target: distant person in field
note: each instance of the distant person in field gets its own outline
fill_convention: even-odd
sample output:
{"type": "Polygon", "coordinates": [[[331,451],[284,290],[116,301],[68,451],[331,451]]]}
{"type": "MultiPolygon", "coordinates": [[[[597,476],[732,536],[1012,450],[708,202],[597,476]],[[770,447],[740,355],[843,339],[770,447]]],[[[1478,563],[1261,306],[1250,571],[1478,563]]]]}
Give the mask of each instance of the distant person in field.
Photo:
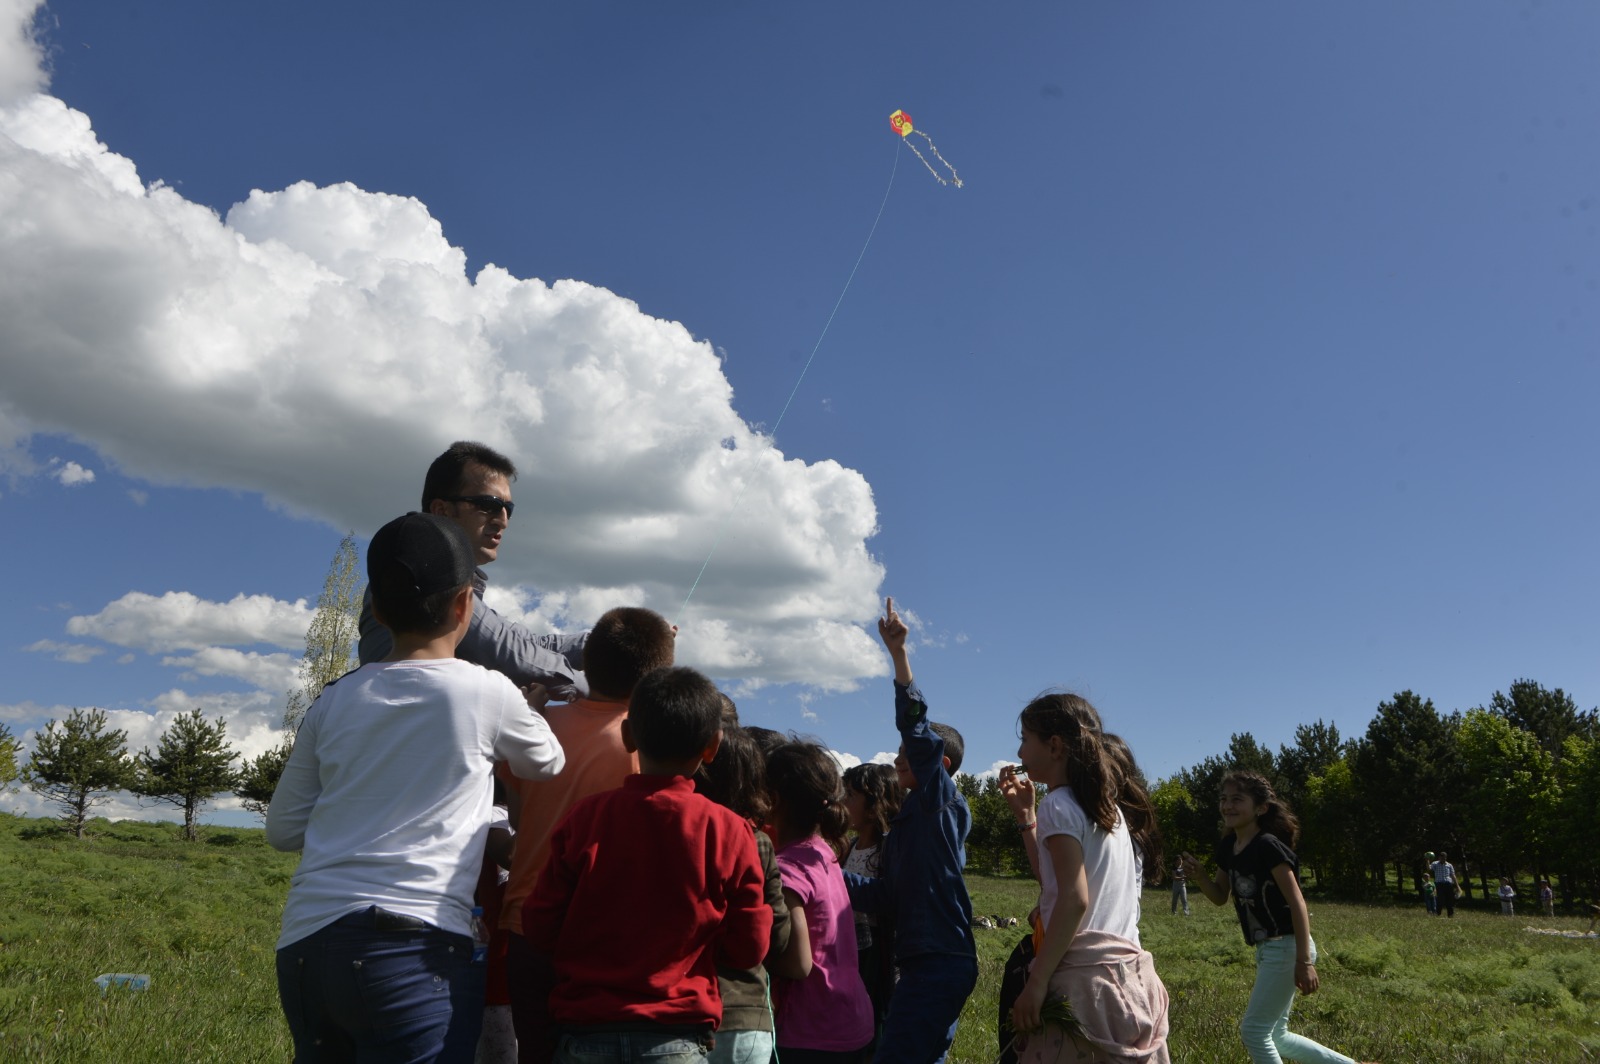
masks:
{"type": "Polygon", "coordinates": [[[484,1003],[484,966],[471,963],[470,911],[490,823],[492,767],[501,761],[529,780],[552,776],[563,768],[563,751],[545,722],[508,678],[456,658],[456,649],[473,621],[473,548],[459,524],[441,516],[414,513],[388,523],[373,536],[366,559],[375,617],[393,633],[390,654],[328,685],[308,710],[270,805],[265,832],[272,847],[303,852],[285,903],[276,961],[279,989],[298,1064],[344,1061],[470,1063],[479,1037],[484,1003]]]}
{"type": "MultiPolygon", "coordinates": [[[[471,623],[456,651],[457,656],[508,676],[520,689],[533,682],[543,686],[552,700],[569,701],[588,693],[581,671],[584,635],[537,635],[500,615],[482,601],[488,583],[482,567],[495,561],[515,506],[511,493],[511,482],[516,479],[516,468],[509,458],[481,443],[459,440],[432,462],[425,476],[420,511],[439,515],[457,523],[469,537],[475,565],[472,575],[474,596],[471,623]]],[[[391,648],[391,636],[374,615],[369,589],[359,620],[359,659],[362,664],[386,658],[391,648]]]]}
{"type": "Polygon", "coordinates": [[[1298,838],[1299,821],[1265,778],[1254,772],[1235,771],[1222,778],[1219,809],[1226,832],[1214,850],[1218,867],[1214,881],[1191,853],[1182,855],[1190,879],[1215,905],[1225,904],[1231,893],[1244,940],[1256,950],[1256,981],[1239,1031],[1253,1064],[1277,1064],[1286,1059],[1308,1064],[1354,1064],[1351,1058],[1288,1030],[1287,1023],[1297,990],[1308,995],[1319,990],[1320,981],[1315,965],[1318,951],[1311,935],[1309,912],[1299,884],[1298,858],[1292,848],[1298,838]]]}
{"type": "Polygon", "coordinates": [[[1456,898],[1458,894],[1458,886],[1455,869],[1448,859],[1448,853],[1441,851],[1430,867],[1437,893],[1437,907],[1445,912],[1448,917],[1453,918],[1456,898]]]}
{"type": "Polygon", "coordinates": [[[1181,908],[1183,915],[1190,916],[1191,912],[1187,889],[1187,875],[1180,860],[1174,867],[1171,900],[1170,915],[1176,915],[1181,908]]]}
{"type": "Polygon", "coordinates": [[[716,756],[721,742],[721,699],[710,679],[682,667],[652,671],[635,686],[621,733],[629,750],[636,751],[641,770],[618,787],[573,804],[549,843],[549,859],[523,909],[523,936],[531,952],[549,958],[556,976],[548,1007],[559,1034],[558,1064],[637,1061],[641,1064],[701,1064],[724,1017],[716,965],[748,970],[759,966],[768,951],[773,912],[766,899],[766,878],[749,821],[695,791],[693,775],[716,756]]]}
{"type": "Polygon", "coordinates": [[[589,695],[569,703],[547,705],[544,714],[566,754],[566,768],[553,779],[507,778],[518,835],[502,907],[501,924],[511,935],[507,949],[508,984],[521,1064],[543,1064],[553,1058],[555,1039],[546,1007],[554,976],[545,959],[531,952],[523,935],[522,909],[549,858],[551,839],[570,808],[589,796],[620,787],[629,776],[639,771],[639,758],[626,743],[623,730],[635,686],[645,674],[674,664],[675,630],[660,614],[636,606],[609,610],[596,623],[584,648],[584,669],[589,695]]]}
{"type": "Polygon", "coordinates": [[[1500,877],[1499,881],[1498,896],[1500,902],[1502,915],[1514,916],[1514,902],[1516,894],[1513,884],[1508,877],[1500,877]]]}
{"type": "Polygon", "coordinates": [[[902,740],[894,764],[906,796],[885,837],[880,858],[881,876],[875,879],[847,873],[851,907],[860,912],[887,912],[895,922],[894,959],[901,975],[891,994],[875,1059],[876,1064],[930,1064],[944,1059],[953,1041],[962,1007],[976,985],[977,967],[970,898],[964,881],[965,845],[972,823],[971,813],[952,776],[961,766],[964,743],[959,731],[949,725],[932,723],[920,689],[914,684],[906,645],[909,629],[889,598],[878,627],[894,668],[895,724],[902,740]]]}
{"type": "Polygon", "coordinates": [[[1542,911],[1544,915],[1550,918],[1554,918],[1554,893],[1549,879],[1545,879],[1540,881],[1538,894],[1542,911]]]}

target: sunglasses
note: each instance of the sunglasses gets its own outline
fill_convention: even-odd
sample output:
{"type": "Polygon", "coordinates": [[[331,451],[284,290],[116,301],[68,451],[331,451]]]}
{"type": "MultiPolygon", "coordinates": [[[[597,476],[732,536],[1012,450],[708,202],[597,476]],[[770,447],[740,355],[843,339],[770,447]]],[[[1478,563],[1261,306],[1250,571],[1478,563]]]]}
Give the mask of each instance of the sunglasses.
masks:
{"type": "Polygon", "coordinates": [[[514,502],[502,499],[494,495],[471,495],[469,496],[460,496],[440,497],[441,501],[467,503],[484,514],[494,515],[503,511],[508,519],[514,514],[514,502]]]}

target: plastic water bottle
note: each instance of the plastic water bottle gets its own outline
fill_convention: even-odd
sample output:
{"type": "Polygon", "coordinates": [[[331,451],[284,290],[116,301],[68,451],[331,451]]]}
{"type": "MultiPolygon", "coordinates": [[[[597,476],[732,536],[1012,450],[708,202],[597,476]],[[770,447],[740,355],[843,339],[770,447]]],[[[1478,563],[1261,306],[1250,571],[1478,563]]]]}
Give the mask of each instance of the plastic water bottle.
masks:
{"type": "Polygon", "coordinates": [[[470,926],[473,942],[472,963],[486,963],[490,939],[490,933],[483,918],[483,910],[481,906],[474,906],[471,913],[470,926]]]}
{"type": "Polygon", "coordinates": [[[146,990],[150,982],[150,976],[146,974],[114,973],[106,973],[97,977],[94,981],[100,988],[103,995],[113,985],[126,987],[131,990],[146,990]]]}

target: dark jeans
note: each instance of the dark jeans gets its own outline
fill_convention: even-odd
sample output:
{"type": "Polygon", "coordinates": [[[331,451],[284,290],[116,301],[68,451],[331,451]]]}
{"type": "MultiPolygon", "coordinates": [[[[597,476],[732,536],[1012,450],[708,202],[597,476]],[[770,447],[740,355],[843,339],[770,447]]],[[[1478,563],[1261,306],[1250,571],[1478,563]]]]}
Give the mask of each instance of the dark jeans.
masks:
{"type": "Polygon", "coordinates": [[[553,968],[549,958],[535,953],[521,934],[511,933],[509,937],[506,960],[507,987],[518,1046],[518,1064],[550,1064],[555,1058],[557,1039],[548,1004],[549,995],[556,982],[553,968]]]}
{"type": "Polygon", "coordinates": [[[956,954],[925,954],[901,959],[899,980],[893,992],[878,1048],[874,1056],[874,1064],[934,1064],[943,1060],[953,1041],[961,1009],[977,983],[976,957],[956,954]]]}
{"type": "Polygon", "coordinates": [[[1004,965],[998,1003],[998,1032],[1000,1055],[997,1059],[997,1064],[1017,1064],[1017,1054],[1013,1045],[1015,1033],[1011,1028],[1011,1015],[1013,1007],[1025,986],[1029,970],[1034,956],[1032,933],[1023,936],[1004,965]]]}
{"type": "Polygon", "coordinates": [[[430,926],[393,928],[394,920],[374,907],[341,919],[277,951],[276,962],[280,999],[295,1047],[295,1064],[331,1064],[354,1061],[358,1064],[471,1064],[481,1027],[484,996],[483,966],[471,964],[472,940],[430,926]]]}
{"type": "Polygon", "coordinates": [[[1455,902],[1457,895],[1457,887],[1455,883],[1444,881],[1436,884],[1437,900],[1437,905],[1439,909],[1444,911],[1449,917],[1453,917],[1455,902]]]}

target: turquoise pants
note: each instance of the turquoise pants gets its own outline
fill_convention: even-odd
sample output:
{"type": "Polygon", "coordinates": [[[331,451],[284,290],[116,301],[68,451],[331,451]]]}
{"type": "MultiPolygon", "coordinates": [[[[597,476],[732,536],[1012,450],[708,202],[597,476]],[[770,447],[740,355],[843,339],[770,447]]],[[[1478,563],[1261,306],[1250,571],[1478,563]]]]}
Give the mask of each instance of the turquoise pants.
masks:
{"type": "MultiPolygon", "coordinates": [[[[1285,1060],[1309,1064],[1354,1064],[1351,1058],[1328,1049],[1314,1041],[1288,1031],[1287,1022],[1296,993],[1294,978],[1296,943],[1291,936],[1263,941],[1257,945],[1257,976],[1246,1013],[1240,1023],[1241,1037],[1253,1064],[1280,1064],[1285,1060]]],[[[1312,944],[1312,962],[1316,957],[1316,948],[1312,944]]]]}

